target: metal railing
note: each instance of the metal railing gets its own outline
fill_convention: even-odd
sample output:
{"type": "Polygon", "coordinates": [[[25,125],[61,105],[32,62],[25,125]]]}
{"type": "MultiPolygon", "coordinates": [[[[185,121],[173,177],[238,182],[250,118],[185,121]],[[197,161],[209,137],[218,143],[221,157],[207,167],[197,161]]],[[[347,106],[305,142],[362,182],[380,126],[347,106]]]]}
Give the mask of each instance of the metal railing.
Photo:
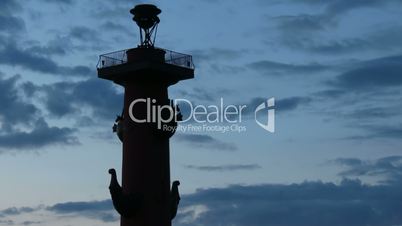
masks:
{"type": "Polygon", "coordinates": [[[99,60],[97,66],[98,69],[104,68],[117,65],[123,64],[127,62],[127,56],[126,51],[128,50],[121,50],[117,51],[105,54],[99,56],[99,60]]]}
{"type": "MultiPolygon", "coordinates": [[[[99,60],[97,66],[98,69],[100,69],[127,63],[127,55],[126,53],[128,49],[124,49],[126,50],[122,50],[109,53],[105,54],[99,56],[99,60]]],[[[166,52],[165,55],[165,63],[183,67],[191,69],[194,69],[194,65],[192,60],[192,56],[190,55],[185,54],[176,52],[170,50],[162,49],[166,52]]]]}
{"type": "Polygon", "coordinates": [[[193,63],[192,56],[190,55],[185,54],[176,52],[170,50],[162,49],[166,52],[165,55],[165,63],[171,64],[187,68],[194,69],[194,65],[193,63]]]}

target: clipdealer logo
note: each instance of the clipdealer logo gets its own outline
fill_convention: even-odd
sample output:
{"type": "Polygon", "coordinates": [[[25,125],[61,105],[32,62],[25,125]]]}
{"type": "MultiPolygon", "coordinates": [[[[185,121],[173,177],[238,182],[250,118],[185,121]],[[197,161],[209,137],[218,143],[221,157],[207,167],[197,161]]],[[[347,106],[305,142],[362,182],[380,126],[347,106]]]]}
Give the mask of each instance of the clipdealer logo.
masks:
{"type": "Polygon", "coordinates": [[[275,108],[274,110],[275,104],[275,98],[270,98],[265,102],[261,103],[255,110],[254,114],[256,123],[261,127],[269,132],[274,133],[275,131],[275,108]],[[261,123],[257,117],[257,113],[263,111],[264,109],[267,113],[267,119],[265,123],[261,123]]]}
{"type": "MultiPolygon", "coordinates": [[[[171,130],[176,129],[183,132],[246,132],[246,127],[243,122],[243,117],[245,117],[247,113],[252,112],[247,105],[234,105],[232,104],[226,105],[222,97],[217,105],[195,105],[190,101],[186,99],[174,99],[171,105],[158,105],[156,99],[147,98],[142,99],[136,99],[130,103],[128,111],[130,119],[137,123],[156,123],[158,129],[167,130],[171,130]],[[145,105],[146,109],[146,115],[141,118],[135,116],[134,111],[139,104],[145,105]],[[178,121],[183,122],[173,129],[169,123],[173,121],[178,121]],[[181,114],[177,114],[180,111],[178,107],[186,109],[186,116],[182,118],[181,114]],[[180,121],[178,117],[180,115],[180,121]]],[[[273,133],[275,132],[275,98],[269,98],[255,108],[254,113],[255,122],[262,128],[267,131],[273,133]],[[261,122],[259,117],[257,117],[258,113],[262,112],[267,111],[265,122],[261,122]]]]}

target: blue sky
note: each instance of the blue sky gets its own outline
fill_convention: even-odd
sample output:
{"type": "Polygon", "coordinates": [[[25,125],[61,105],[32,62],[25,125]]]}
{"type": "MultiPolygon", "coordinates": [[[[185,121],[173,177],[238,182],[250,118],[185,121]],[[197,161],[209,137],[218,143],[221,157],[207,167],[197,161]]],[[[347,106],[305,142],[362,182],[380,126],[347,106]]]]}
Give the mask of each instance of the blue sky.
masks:
{"type": "MultiPolygon", "coordinates": [[[[180,179],[183,198],[174,225],[234,225],[238,226],[269,225],[354,225],[402,225],[402,158],[401,151],[402,123],[401,119],[402,53],[402,1],[396,0],[335,0],[331,1],[311,0],[257,0],[243,1],[212,0],[182,1],[151,1],[162,10],[156,46],[192,55],[196,66],[195,79],[184,81],[169,88],[170,98],[185,98],[196,104],[218,104],[222,97],[227,104],[246,105],[253,108],[272,96],[276,99],[276,132],[270,134],[255,123],[253,111],[245,114],[242,124],[248,131],[226,133],[212,132],[190,133],[178,132],[171,140],[171,179],[180,179]]],[[[0,198],[0,225],[117,225],[118,219],[109,199],[107,169],[114,167],[121,174],[121,144],[111,130],[115,117],[122,109],[122,87],[97,78],[96,65],[100,54],[135,47],[139,42],[138,30],[128,11],[141,1],[127,0],[104,1],[84,0],[1,0],[0,5],[0,177],[3,181],[0,198]]]]}

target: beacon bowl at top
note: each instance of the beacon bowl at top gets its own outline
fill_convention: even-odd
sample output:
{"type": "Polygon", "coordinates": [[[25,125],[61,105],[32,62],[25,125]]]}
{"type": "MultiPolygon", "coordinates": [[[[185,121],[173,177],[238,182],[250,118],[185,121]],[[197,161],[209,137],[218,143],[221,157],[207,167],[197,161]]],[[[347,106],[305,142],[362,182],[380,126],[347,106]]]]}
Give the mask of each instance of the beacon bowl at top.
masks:
{"type": "Polygon", "coordinates": [[[161,13],[161,10],[154,5],[150,4],[141,4],[130,10],[130,13],[134,15],[133,21],[134,20],[137,24],[138,26],[144,29],[148,29],[152,27],[156,24],[160,22],[160,21],[157,15],[161,13]]]}

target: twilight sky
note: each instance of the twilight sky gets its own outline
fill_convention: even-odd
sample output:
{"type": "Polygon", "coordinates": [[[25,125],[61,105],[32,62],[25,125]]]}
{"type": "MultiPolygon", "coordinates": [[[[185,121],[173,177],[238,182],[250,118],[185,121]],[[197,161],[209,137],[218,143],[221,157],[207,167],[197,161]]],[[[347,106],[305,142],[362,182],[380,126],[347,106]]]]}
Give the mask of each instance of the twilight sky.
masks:
{"type": "MultiPolygon", "coordinates": [[[[182,82],[169,88],[170,98],[185,98],[197,105],[219,105],[222,98],[225,105],[248,105],[239,125],[247,129],[243,132],[178,132],[171,141],[171,164],[172,178],[181,180],[182,201],[174,225],[243,226],[292,226],[296,225],[317,226],[402,225],[402,120],[402,0],[230,0],[169,1],[150,1],[162,10],[156,46],[192,55],[196,66],[195,79],[182,82]],[[269,133],[257,125],[254,118],[254,108],[272,96],[276,98],[276,132],[269,133]]],[[[100,54],[135,47],[139,44],[138,29],[131,19],[130,8],[143,1],[129,0],[100,1],[90,0],[0,0],[0,153],[0,225],[42,225],[47,226],[118,225],[118,217],[112,207],[108,192],[109,176],[106,170],[113,167],[121,174],[121,144],[111,129],[115,118],[122,110],[122,87],[97,78],[96,65],[100,54]]],[[[192,120],[182,126],[197,124],[192,120]]],[[[259,115],[258,120],[267,119],[259,115]]],[[[217,123],[222,126],[231,124],[217,123]]]]}

